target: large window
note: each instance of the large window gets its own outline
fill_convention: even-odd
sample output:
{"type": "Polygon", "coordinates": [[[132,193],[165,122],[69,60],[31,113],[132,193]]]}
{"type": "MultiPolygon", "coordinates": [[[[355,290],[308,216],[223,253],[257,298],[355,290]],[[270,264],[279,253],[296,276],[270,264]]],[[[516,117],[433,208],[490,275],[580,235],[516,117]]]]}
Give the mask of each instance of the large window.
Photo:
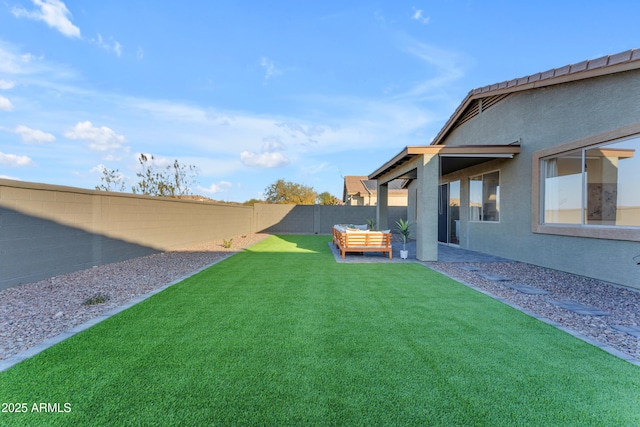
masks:
{"type": "Polygon", "coordinates": [[[636,153],[640,152],[640,137],[636,136],[611,143],[588,147],[542,159],[541,165],[542,189],[541,201],[543,205],[541,223],[546,224],[566,224],[595,226],[640,227],[640,156],[636,153]]]}
{"type": "Polygon", "coordinates": [[[487,174],[471,177],[469,183],[470,194],[469,199],[470,221],[499,221],[500,217],[500,209],[499,196],[500,190],[499,171],[495,171],[487,174]]]}
{"type": "Polygon", "coordinates": [[[577,151],[564,154],[544,161],[544,223],[551,223],[576,224],[581,224],[581,211],[582,201],[581,197],[582,179],[582,151],[577,151]]]}

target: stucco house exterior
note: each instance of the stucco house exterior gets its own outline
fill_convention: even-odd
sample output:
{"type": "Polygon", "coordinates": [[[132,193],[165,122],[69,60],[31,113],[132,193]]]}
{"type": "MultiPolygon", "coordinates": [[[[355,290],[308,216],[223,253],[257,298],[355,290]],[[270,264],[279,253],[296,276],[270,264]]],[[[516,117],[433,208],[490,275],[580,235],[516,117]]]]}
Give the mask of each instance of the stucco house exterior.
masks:
{"type": "MultiPolygon", "coordinates": [[[[371,180],[366,176],[344,176],[343,200],[344,204],[350,206],[376,206],[377,202],[377,184],[375,180],[371,180]]],[[[404,186],[406,180],[399,179],[392,181],[388,184],[388,206],[407,206],[407,190],[404,186]]]]}
{"type": "Polygon", "coordinates": [[[408,218],[414,222],[418,260],[436,261],[439,242],[577,274],[640,289],[640,51],[635,49],[471,90],[429,146],[408,146],[369,176],[378,182],[378,223],[383,228],[387,222],[388,183],[396,179],[408,179],[408,218]]]}

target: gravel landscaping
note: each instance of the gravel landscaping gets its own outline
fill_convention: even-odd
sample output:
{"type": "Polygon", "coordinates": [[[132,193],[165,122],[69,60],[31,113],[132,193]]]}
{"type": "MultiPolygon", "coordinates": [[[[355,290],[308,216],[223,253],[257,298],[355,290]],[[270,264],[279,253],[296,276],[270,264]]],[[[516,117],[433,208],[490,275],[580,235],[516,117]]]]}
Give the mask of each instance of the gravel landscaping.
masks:
{"type": "Polygon", "coordinates": [[[537,315],[640,360],[640,338],[615,329],[614,326],[640,326],[640,291],[622,287],[584,277],[519,262],[461,263],[450,263],[434,262],[425,264],[432,268],[460,281],[469,284],[511,304],[529,311],[537,315]],[[596,309],[608,315],[590,315],[578,314],[561,307],[558,302],[570,301],[596,309]],[[510,280],[491,280],[487,277],[492,275],[501,276],[510,280]],[[521,287],[523,284],[525,291],[544,291],[540,293],[526,293],[513,288],[521,287]]]}
{"type": "MultiPolygon", "coordinates": [[[[224,248],[222,240],[177,251],[167,252],[101,266],[0,291],[0,360],[6,359],[115,308],[131,300],[168,284],[216,262],[265,238],[267,233],[234,238],[232,248],[224,248]]],[[[591,279],[517,262],[459,263],[438,263],[425,264],[454,278],[471,285],[507,302],[527,310],[599,342],[610,346],[640,360],[640,338],[613,328],[613,326],[640,326],[640,292],[591,279]],[[556,302],[569,300],[595,308],[609,314],[605,316],[581,315],[560,307],[556,302]],[[488,280],[487,275],[503,276],[511,281],[488,280]],[[533,288],[547,293],[524,293],[533,288]],[[513,289],[522,285],[521,290],[513,289]]]]}
{"type": "Polygon", "coordinates": [[[19,286],[0,291],[0,360],[4,360],[33,346],[124,304],[131,300],[168,284],[227,257],[269,236],[268,234],[254,234],[233,238],[232,248],[225,248],[222,240],[175,251],[161,253],[96,267],[19,286]]]}

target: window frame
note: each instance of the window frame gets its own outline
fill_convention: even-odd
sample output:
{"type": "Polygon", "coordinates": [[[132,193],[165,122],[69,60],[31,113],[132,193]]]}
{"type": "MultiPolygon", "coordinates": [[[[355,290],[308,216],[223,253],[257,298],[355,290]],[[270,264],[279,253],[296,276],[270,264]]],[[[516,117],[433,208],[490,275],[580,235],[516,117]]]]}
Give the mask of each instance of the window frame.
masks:
{"type": "Polygon", "coordinates": [[[501,170],[499,169],[492,170],[473,175],[468,177],[469,191],[468,205],[469,215],[469,222],[476,223],[500,223],[502,218],[500,198],[500,190],[502,178],[501,170]],[[483,219],[487,216],[483,213],[485,209],[484,178],[485,175],[493,174],[494,173],[498,173],[498,190],[496,195],[496,199],[498,218],[497,220],[489,220],[483,219]],[[482,196],[480,219],[473,219],[473,210],[471,206],[471,181],[479,177],[481,178],[482,192],[481,196],[482,196]]]}
{"type": "Polygon", "coordinates": [[[546,234],[614,240],[635,241],[640,242],[640,227],[632,226],[625,226],[586,224],[583,219],[580,224],[543,223],[544,215],[544,172],[545,160],[578,150],[584,150],[605,144],[612,144],[626,139],[640,137],[640,122],[620,128],[534,152],[532,158],[532,233],[546,234]]]}

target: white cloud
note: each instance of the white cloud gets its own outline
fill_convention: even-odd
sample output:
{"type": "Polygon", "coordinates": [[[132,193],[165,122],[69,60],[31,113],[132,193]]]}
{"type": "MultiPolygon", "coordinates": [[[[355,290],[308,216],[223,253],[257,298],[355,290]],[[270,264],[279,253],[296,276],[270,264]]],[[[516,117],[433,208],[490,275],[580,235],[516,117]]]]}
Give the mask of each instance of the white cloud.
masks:
{"type": "Polygon", "coordinates": [[[136,56],[139,61],[143,60],[144,58],[144,51],[142,47],[138,47],[136,52],[136,56]]]}
{"type": "Polygon", "coordinates": [[[168,158],[155,156],[150,153],[136,153],[135,158],[137,163],[139,163],[139,160],[142,155],[146,156],[147,160],[146,159],[146,164],[151,167],[163,168],[173,163],[173,161],[168,158]]]}
{"type": "Polygon", "coordinates": [[[426,16],[423,15],[423,10],[417,9],[414,8],[414,14],[412,15],[412,19],[417,21],[423,24],[428,24],[430,20],[430,17],[426,16]]]}
{"type": "Polygon", "coordinates": [[[248,166],[264,168],[275,168],[287,165],[290,161],[281,152],[272,152],[256,153],[245,151],[240,154],[241,161],[248,166]]]}
{"type": "Polygon", "coordinates": [[[114,131],[107,127],[94,127],[90,121],[86,121],[84,122],[78,122],[74,128],[64,134],[67,138],[88,141],[90,149],[97,151],[105,151],[121,149],[126,140],[124,136],[116,134],[114,131]]]}
{"type": "Polygon", "coordinates": [[[81,38],[80,29],[69,20],[71,14],[64,3],[59,0],[31,0],[39,9],[30,12],[22,7],[17,6],[12,9],[12,13],[18,18],[22,17],[35,20],[43,21],[51,27],[57,30],[67,37],[81,38]]]}
{"type": "MultiPolygon", "coordinates": [[[[88,171],[91,173],[95,173],[100,174],[102,175],[107,168],[106,166],[102,164],[98,164],[98,165],[93,167],[88,171]]],[[[115,177],[121,180],[124,180],[125,178],[124,174],[122,172],[114,170],[115,174],[115,177]]]]}
{"type": "Polygon", "coordinates": [[[396,98],[411,98],[415,101],[426,95],[435,91],[441,92],[445,88],[449,87],[453,81],[460,79],[464,76],[464,68],[463,66],[464,58],[454,52],[446,51],[434,46],[410,39],[404,49],[410,54],[416,57],[430,66],[434,67],[436,75],[434,77],[421,82],[415,85],[411,89],[400,95],[396,98]]]}
{"type": "MultiPolygon", "coordinates": [[[[75,73],[70,68],[51,63],[47,63],[43,55],[36,56],[29,53],[22,53],[14,46],[0,40],[0,73],[7,75],[32,76],[39,76],[43,78],[33,81],[29,83],[44,84],[50,85],[59,78],[76,78],[75,73]]],[[[0,89],[12,89],[15,85],[13,81],[2,80],[2,86],[0,89]]]]}
{"type": "Polygon", "coordinates": [[[282,71],[278,69],[273,61],[266,57],[261,57],[260,65],[265,69],[265,80],[268,80],[274,77],[276,77],[282,74],[282,71]]]}
{"type": "Polygon", "coordinates": [[[267,137],[263,138],[263,152],[269,152],[282,151],[286,148],[284,144],[276,137],[267,137]]]}
{"type": "Polygon", "coordinates": [[[24,143],[43,143],[52,142],[56,140],[55,136],[49,133],[34,129],[21,125],[15,128],[14,132],[20,135],[24,143]]]}
{"type": "Polygon", "coordinates": [[[274,125],[289,131],[294,138],[298,132],[299,133],[308,138],[311,138],[320,136],[326,132],[326,128],[322,126],[316,125],[308,126],[306,127],[300,124],[293,122],[281,122],[274,125]]]}
{"type": "Polygon", "coordinates": [[[7,154],[0,152],[0,163],[6,165],[14,167],[18,167],[32,165],[33,163],[32,159],[26,156],[20,156],[12,154],[7,154]]]}
{"type": "Polygon", "coordinates": [[[10,47],[7,47],[4,43],[0,43],[0,72],[4,73],[13,74],[17,74],[21,72],[22,66],[23,61],[20,55],[14,53],[9,50],[10,47]]]}
{"type": "MultiPolygon", "coordinates": [[[[122,157],[114,154],[109,154],[101,158],[105,161],[112,162],[118,162],[122,160],[122,157]]],[[[127,146],[126,152],[130,152],[129,151],[127,146]]]]}
{"type": "Polygon", "coordinates": [[[322,162],[322,163],[314,165],[309,165],[301,167],[301,170],[303,174],[310,175],[314,175],[319,173],[326,169],[326,168],[330,166],[331,165],[327,162],[322,162]]]}
{"type": "Polygon", "coordinates": [[[211,184],[209,187],[206,187],[198,186],[198,190],[203,192],[205,193],[214,194],[224,192],[233,187],[233,183],[226,181],[219,181],[221,182],[211,184]]]}
{"type": "Polygon", "coordinates": [[[7,90],[13,88],[15,84],[12,81],[0,80],[0,90],[7,90]]]}
{"type": "Polygon", "coordinates": [[[102,164],[98,164],[100,165],[95,166],[88,171],[91,173],[98,173],[102,174],[106,167],[102,164]]]}
{"type": "Polygon", "coordinates": [[[117,41],[110,37],[108,41],[105,41],[99,32],[96,39],[91,39],[90,42],[94,43],[100,47],[108,51],[113,51],[119,58],[122,53],[122,45],[117,41]]]}
{"type": "Polygon", "coordinates": [[[13,111],[14,108],[13,105],[10,100],[2,96],[0,96],[0,110],[5,111],[13,111]]]}
{"type": "MultiPolygon", "coordinates": [[[[439,116],[416,104],[413,98],[395,100],[389,98],[379,101],[368,98],[316,95],[306,94],[303,102],[310,103],[324,110],[333,112],[333,117],[324,122],[309,121],[293,116],[267,116],[238,111],[222,111],[167,101],[125,99],[127,108],[135,111],[147,120],[158,124],[163,130],[161,140],[188,140],[191,147],[200,149],[207,156],[218,157],[224,153],[230,155],[224,160],[225,170],[237,171],[247,166],[276,167],[288,164],[299,164],[297,159],[316,154],[323,156],[352,149],[369,149],[389,146],[389,141],[404,141],[407,146],[413,136],[439,116]],[[238,153],[245,153],[242,158],[238,153]]],[[[129,139],[141,139],[138,135],[128,132],[129,139]]],[[[216,164],[211,170],[217,170],[220,165],[216,164]]],[[[200,165],[202,160],[198,159],[194,162],[200,165]]],[[[224,177],[216,171],[216,176],[224,177]]]]}
{"type": "Polygon", "coordinates": [[[207,112],[201,108],[183,104],[160,100],[148,100],[132,99],[131,107],[142,110],[151,115],[155,119],[163,121],[182,121],[192,123],[203,123],[216,119],[208,116],[207,112]]]}
{"type": "MultiPolygon", "coordinates": [[[[31,0],[38,9],[30,11],[21,6],[12,7],[12,14],[18,18],[26,18],[44,22],[64,35],[73,38],[82,38],[80,29],[71,22],[71,14],[62,0],[31,0]]],[[[122,45],[111,36],[107,41],[98,33],[96,38],[88,39],[88,41],[108,51],[113,51],[119,58],[122,54],[122,45]]]]}

